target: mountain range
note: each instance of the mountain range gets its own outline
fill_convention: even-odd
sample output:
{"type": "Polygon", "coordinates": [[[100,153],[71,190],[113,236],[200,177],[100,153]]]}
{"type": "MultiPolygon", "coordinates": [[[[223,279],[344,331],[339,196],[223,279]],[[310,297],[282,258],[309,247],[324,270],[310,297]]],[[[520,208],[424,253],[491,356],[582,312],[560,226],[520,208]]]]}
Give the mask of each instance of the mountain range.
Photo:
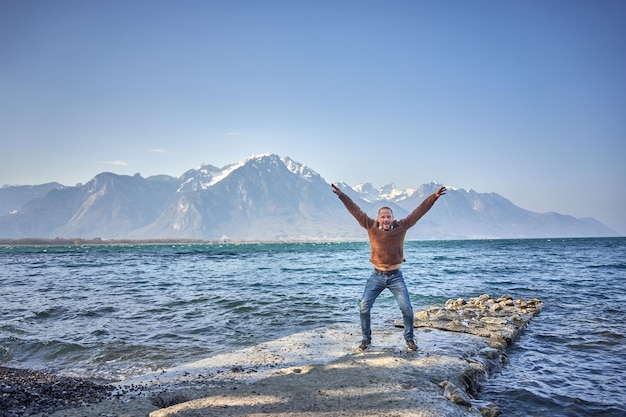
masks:
{"type": "MultiPolygon", "coordinates": [[[[188,171],[178,178],[162,175],[148,177],[120,175],[106,172],[97,175],[85,184],[67,187],[57,183],[23,186],[3,186],[0,190],[0,239],[35,238],[136,239],[196,239],[214,241],[289,241],[358,240],[366,238],[366,233],[346,210],[324,179],[310,168],[287,157],[270,154],[250,157],[245,161],[220,168],[208,164],[188,171]]],[[[448,191],[407,235],[407,239],[456,239],[618,236],[616,232],[592,218],[578,218],[556,213],[537,213],[520,208],[496,193],[481,193],[448,187],[448,191]]],[[[397,219],[404,217],[441,186],[434,181],[411,189],[399,190],[392,183],[377,189],[369,183],[352,186],[341,182],[336,184],[374,219],[377,209],[384,205],[392,208],[397,219]]]]}

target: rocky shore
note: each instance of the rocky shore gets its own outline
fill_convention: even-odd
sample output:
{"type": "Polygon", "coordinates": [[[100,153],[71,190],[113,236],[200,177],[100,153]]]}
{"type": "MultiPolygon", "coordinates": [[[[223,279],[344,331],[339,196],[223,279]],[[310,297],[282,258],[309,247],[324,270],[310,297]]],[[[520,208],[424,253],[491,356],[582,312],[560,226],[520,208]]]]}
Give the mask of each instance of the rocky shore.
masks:
{"type": "Polygon", "coordinates": [[[84,379],[58,376],[44,372],[4,367],[0,366],[0,417],[15,417],[28,416],[51,412],[61,409],[80,407],[96,403],[110,397],[115,387],[111,385],[100,385],[84,379]]]}
{"type": "Polygon", "coordinates": [[[42,373],[1,368],[2,416],[73,417],[123,417],[138,416],[163,417],[275,415],[280,416],[352,416],[492,417],[500,414],[499,406],[480,400],[481,383],[506,362],[506,348],[516,340],[533,317],[541,311],[542,303],[538,300],[516,300],[506,295],[496,299],[485,295],[468,300],[450,300],[442,307],[433,307],[415,314],[419,351],[410,353],[404,346],[401,331],[394,327],[374,329],[372,346],[364,352],[355,349],[360,337],[354,326],[339,325],[301,333],[118,383],[114,387],[97,385],[83,380],[57,377],[42,373]]]}

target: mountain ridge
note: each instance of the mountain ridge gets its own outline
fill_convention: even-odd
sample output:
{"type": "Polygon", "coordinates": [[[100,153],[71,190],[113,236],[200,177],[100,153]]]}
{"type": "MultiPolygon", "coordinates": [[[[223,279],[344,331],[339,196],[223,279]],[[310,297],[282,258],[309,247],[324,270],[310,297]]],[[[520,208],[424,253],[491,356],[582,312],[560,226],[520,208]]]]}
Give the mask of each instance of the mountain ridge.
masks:
{"type": "MultiPolygon", "coordinates": [[[[292,159],[274,154],[250,156],[242,162],[227,165],[221,168],[208,164],[187,171],[177,178],[165,175],[147,177],[100,173],[87,183],[68,187],[55,183],[38,186],[3,186],[0,190],[0,238],[33,238],[172,239],[189,239],[235,241],[282,241],[361,240],[366,238],[366,233],[349,214],[331,190],[330,184],[311,168],[292,159]]],[[[592,218],[577,218],[556,213],[535,213],[517,206],[497,193],[483,193],[450,187],[448,191],[407,235],[407,239],[456,239],[617,236],[616,232],[592,218]]],[[[342,182],[335,183],[373,218],[379,206],[390,205],[398,219],[404,217],[440,186],[435,180],[414,188],[400,190],[390,183],[377,188],[368,182],[351,186],[342,182]]]]}

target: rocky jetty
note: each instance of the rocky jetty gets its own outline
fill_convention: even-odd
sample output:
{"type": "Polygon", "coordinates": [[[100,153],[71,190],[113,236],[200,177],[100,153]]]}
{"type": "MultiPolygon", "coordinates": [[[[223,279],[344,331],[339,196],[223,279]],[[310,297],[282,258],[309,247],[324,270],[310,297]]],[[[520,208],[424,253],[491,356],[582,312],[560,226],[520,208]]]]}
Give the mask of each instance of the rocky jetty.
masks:
{"type": "MultiPolygon", "coordinates": [[[[536,298],[527,301],[519,299],[515,300],[510,295],[504,295],[495,300],[485,293],[477,298],[471,298],[467,301],[461,298],[456,300],[448,300],[443,307],[433,307],[415,314],[415,328],[433,328],[441,330],[467,333],[493,340],[507,346],[512,344],[518,337],[530,320],[542,310],[542,302],[536,298]]],[[[394,323],[399,327],[403,326],[401,320],[394,323]]]]}
{"type": "MultiPolygon", "coordinates": [[[[341,324],[303,332],[129,380],[115,384],[113,395],[105,390],[94,396],[91,404],[81,405],[88,397],[72,400],[69,395],[57,391],[56,395],[68,408],[53,412],[64,404],[49,403],[51,407],[45,414],[32,414],[22,404],[18,410],[11,404],[7,416],[30,415],[53,417],[120,417],[146,415],[153,417],[232,416],[270,415],[281,416],[316,417],[336,415],[355,417],[390,415],[402,417],[492,417],[501,414],[498,405],[480,400],[481,383],[506,362],[506,350],[520,335],[533,317],[541,311],[542,303],[538,300],[517,300],[505,295],[496,299],[484,295],[468,300],[450,300],[440,307],[433,307],[415,314],[416,335],[419,348],[417,352],[408,352],[402,338],[401,321],[393,326],[374,328],[372,344],[365,352],[356,349],[361,336],[357,325],[341,324]],[[109,396],[101,402],[99,395],[109,396]]],[[[16,392],[30,390],[19,388],[10,378],[1,385],[12,395],[16,392]]],[[[44,381],[44,385],[53,385],[55,381],[44,381]]]]}
{"type": "MultiPolygon", "coordinates": [[[[534,316],[541,312],[543,304],[539,299],[521,300],[505,295],[495,299],[486,294],[476,298],[448,300],[443,307],[434,307],[415,313],[414,328],[431,329],[469,334],[481,338],[486,346],[479,350],[477,355],[469,355],[464,358],[473,363],[472,367],[458,375],[455,381],[443,380],[438,385],[444,389],[444,396],[454,403],[476,409],[486,416],[495,416],[500,414],[499,408],[493,404],[486,404],[476,399],[480,390],[480,383],[507,360],[506,348],[514,343],[534,316]]],[[[393,323],[398,327],[403,327],[402,320],[397,320],[393,323]]]]}

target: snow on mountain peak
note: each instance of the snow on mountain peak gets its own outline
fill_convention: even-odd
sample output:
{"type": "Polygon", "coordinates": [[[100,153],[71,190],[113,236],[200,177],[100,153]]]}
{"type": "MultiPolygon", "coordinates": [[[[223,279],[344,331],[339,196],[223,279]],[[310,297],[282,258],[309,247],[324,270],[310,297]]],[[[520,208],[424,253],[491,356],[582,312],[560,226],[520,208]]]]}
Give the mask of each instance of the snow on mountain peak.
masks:
{"type": "Polygon", "coordinates": [[[414,194],[416,190],[414,189],[408,188],[404,190],[400,190],[394,187],[394,188],[385,193],[381,193],[380,196],[381,199],[396,201],[402,200],[407,198],[414,194]]]}
{"type": "Polygon", "coordinates": [[[218,174],[214,175],[212,179],[206,186],[206,188],[208,188],[214,185],[222,180],[227,177],[231,173],[237,169],[243,166],[245,163],[241,162],[243,163],[239,163],[228,165],[221,170],[218,174]]]}
{"type": "Polygon", "coordinates": [[[275,154],[260,154],[249,157],[246,162],[253,160],[261,161],[265,159],[269,159],[273,162],[282,162],[289,171],[305,179],[310,179],[319,175],[307,166],[296,161],[288,157],[281,157],[275,154]]]}
{"type": "Polygon", "coordinates": [[[234,171],[248,164],[263,164],[272,165],[283,164],[292,173],[308,180],[319,175],[307,166],[297,162],[288,157],[281,157],[275,154],[268,154],[263,154],[251,155],[242,162],[231,164],[221,168],[218,168],[212,165],[202,165],[198,168],[187,172],[181,176],[182,184],[178,191],[190,191],[205,190],[213,186],[226,178],[234,171]]]}
{"type": "Polygon", "coordinates": [[[301,177],[306,179],[310,179],[319,175],[307,166],[303,164],[297,162],[288,157],[281,158],[281,159],[289,171],[301,177]]]}
{"type": "Polygon", "coordinates": [[[379,188],[376,188],[370,183],[357,184],[353,189],[360,194],[363,199],[370,202],[375,202],[380,200],[397,201],[403,200],[413,195],[417,190],[409,188],[402,190],[398,189],[393,183],[387,184],[379,188]]]}
{"type": "Polygon", "coordinates": [[[262,154],[250,155],[244,162],[244,164],[251,161],[255,160],[257,161],[261,161],[266,158],[274,156],[273,154],[268,153],[264,153],[262,154]]]}
{"type": "Polygon", "coordinates": [[[205,190],[214,185],[218,182],[225,178],[233,171],[243,165],[243,163],[238,164],[231,164],[222,168],[218,168],[209,164],[204,164],[196,169],[188,171],[181,177],[183,181],[177,192],[188,191],[192,191],[205,190]]]}

